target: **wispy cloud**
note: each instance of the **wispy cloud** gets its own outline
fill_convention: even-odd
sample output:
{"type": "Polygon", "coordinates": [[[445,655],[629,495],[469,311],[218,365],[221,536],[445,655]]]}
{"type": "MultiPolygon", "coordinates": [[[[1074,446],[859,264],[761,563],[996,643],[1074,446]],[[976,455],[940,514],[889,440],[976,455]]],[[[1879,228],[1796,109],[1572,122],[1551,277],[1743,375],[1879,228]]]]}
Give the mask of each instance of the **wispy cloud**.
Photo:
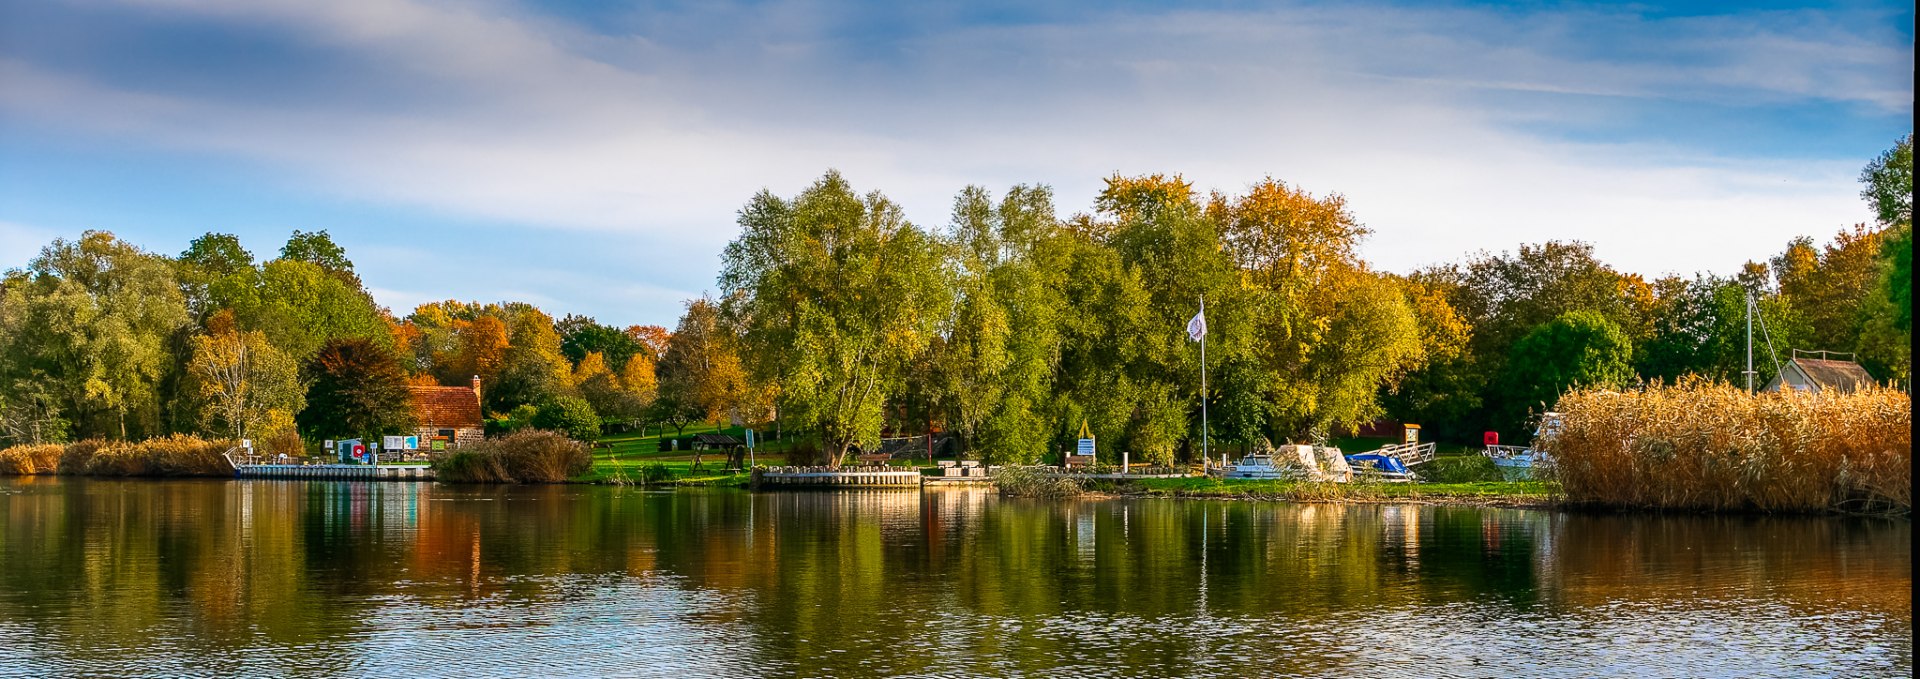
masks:
{"type": "MultiPolygon", "coordinates": [[[[1865,216],[1851,185],[1863,155],[1775,158],[1749,150],[1542,132],[1544,127],[1610,122],[1594,103],[1697,101],[1736,107],[1815,101],[1873,119],[1911,116],[1911,50],[1879,16],[1808,11],[1668,18],[1612,9],[1544,11],[1368,6],[1290,6],[1260,11],[1085,12],[1030,21],[970,24],[908,13],[870,37],[859,34],[858,9],[796,1],[632,11],[615,30],[595,30],[528,7],[490,3],[153,0],[124,2],[134,21],[198,24],[267,37],[300,55],[253,65],[247,87],[187,86],[208,76],[160,64],[137,80],[15,53],[0,63],[0,112],[10,123],[263,162],[283,171],[276,181],[326,193],[529,227],[630,234],[655,251],[715,253],[731,235],[734,210],[762,186],[789,194],[830,166],[902,200],[915,220],[938,223],[963,184],[1053,183],[1067,209],[1085,208],[1105,174],[1180,170],[1204,186],[1232,190],[1268,174],[1320,191],[1341,190],[1378,234],[1367,252],[1389,269],[1545,238],[1587,238],[1622,265],[1650,272],[1726,268],[1777,248],[1786,238],[1865,216]],[[1733,232],[1753,239],[1729,249],[1733,232]]],[[[706,286],[692,280],[631,292],[638,299],[706,286]]]]}

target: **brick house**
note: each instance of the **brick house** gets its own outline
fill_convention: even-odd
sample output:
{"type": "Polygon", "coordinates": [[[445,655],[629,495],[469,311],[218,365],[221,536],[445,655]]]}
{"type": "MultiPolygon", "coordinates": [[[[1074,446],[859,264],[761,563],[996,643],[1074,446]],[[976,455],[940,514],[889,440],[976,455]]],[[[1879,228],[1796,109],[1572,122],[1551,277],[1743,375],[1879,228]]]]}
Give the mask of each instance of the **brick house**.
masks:
{"type": "Polygon", "coordinates": [[[431,450],[431,441],[437,437],[446,440],[450,449],[481,441],[484,437],[484,424],[481,405],[481,381],[476,375],[470,387],[422,386],[409,386],[416,420],[414,433],[418,436],[422,450],[431,450]]]}

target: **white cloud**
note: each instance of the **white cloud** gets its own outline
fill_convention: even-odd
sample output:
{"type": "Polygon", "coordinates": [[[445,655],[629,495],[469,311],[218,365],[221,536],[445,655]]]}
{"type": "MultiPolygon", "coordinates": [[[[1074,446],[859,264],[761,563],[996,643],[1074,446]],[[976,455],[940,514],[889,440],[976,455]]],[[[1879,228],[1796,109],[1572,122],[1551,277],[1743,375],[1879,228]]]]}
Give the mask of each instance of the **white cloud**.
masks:
{"type": "MultiPolygon", "coordinates": [[[[1730,102],[1819,99],[1875,110],[1911,110],[1911,54],[1806,15],[1652,21],[1624,13],[1505,14],[1486,10],[1286,9],[1247,14],[1100,15],[1082,23],[960,28],[870,48],[827,40],[836,13],[807,4],[699,7],[690,14],[651,16],[669,35],[612,38],[503,6],[390,1],[359,3],[160,0],[143,3],[315,44],[382,81],[380,87],[318,83],[297,105],[226,95],[139,88],[23,60],[0,62],[0,112],[32,124],[268,163],[286,170],[285,184],[460,216],[562,229],[636,234],[661,252],[715,252],[733,234],[733,211],[762,186],[790,195],[828,167],[840,168],[862,189],[884,189],[923,224],[943,224],[952,195],[964,184],[1052,183],[1065,210],[1086,208],[1103,175],[1178,170],[1204,187],[1232,191],[1268,174],[1319,192],[1339,190],[1376,233],[1366,252],[1383,268],[1398,269],[1549,238],[1590,240],[1612,262],[1649,273],[1728,268],[1779,248],[1787,238],[1866,218],[1852,185],[1860,158],[1806,163],[1719,156],[1649,144],[1576,143],[1515,131],[1510,124],[1581,114],[1492,103],[1487,92],[1569,93],[1616,98],[1710,98],[1730,102]],[[1608,60],[1560,46],[1612,38],[1630,58],[1608,60]],[[375,93],[411,90],[422,94],[400,102],[375,93]]],[[[666,287],[620,291],[586,283],[582,291],[643,299],[686,293],[666,287]]]]}

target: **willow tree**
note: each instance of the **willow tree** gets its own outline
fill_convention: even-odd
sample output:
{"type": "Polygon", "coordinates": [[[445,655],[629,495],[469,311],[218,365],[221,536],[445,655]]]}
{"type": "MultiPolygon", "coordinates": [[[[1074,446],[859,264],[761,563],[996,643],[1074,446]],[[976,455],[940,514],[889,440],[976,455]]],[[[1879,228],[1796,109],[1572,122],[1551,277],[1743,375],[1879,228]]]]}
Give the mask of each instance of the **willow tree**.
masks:
{"type": "Polygon", "coordinates": [[[1060,345],[1059,316],[1063,309],[1058,290],[1061,275],[1058,263],[1060,229],[1047,187],[1014,186],[997,204],[986,190],[969,186],[956,198],[947,251],[955,277],[955,304],[931,352],[933,389],[951,430],[960,436],[963,444],[992,462],[1034,462],[1045,452],[1055,424],[1047,412],[1060,345]]]}
{"type": "Polygon", "coordinates": [[[927,348],[951,302],[951,291],[936,239],[905,220],[900,208],[878,192],[858,195],[839,173],[831,171],[790,201],[762,191],[739,213],[740,236],[726,247],[720,280],[734,325],[738,327],[754,378],[777,386],[782,419],[818,433],[836,466],[850,447],[877,445],[886,399],[900,388],[905,369],[927,348]]]}

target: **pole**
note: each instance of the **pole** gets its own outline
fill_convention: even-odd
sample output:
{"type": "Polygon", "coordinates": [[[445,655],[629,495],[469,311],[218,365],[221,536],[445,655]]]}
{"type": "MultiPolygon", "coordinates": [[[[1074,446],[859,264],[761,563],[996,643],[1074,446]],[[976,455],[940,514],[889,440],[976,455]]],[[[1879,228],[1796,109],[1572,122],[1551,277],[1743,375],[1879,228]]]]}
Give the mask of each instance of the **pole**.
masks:
{"type": "Polygon", "coordinates": [[[1746,291],[1746,368],[1745,372],[1747,389],[1750,394],[1754,393],[1754,376],[1752,350],[1752,328],[1754,303],[1751,291],[1746,291]]]}
{"type": "MultiPolygon", "coordinates": [[[[1201,348],[1202,396],[1203,422],[1203,460],[1208,459],[1209,454],[1208,439],[1208,422],[1207,405],[1208,395],[1206,373],[1206,365],[1205,338],[1207,333],[1203,330],[1200,340],[1201,348]]],[[[1204,328],[1204,295],[1200,295],[1200,312],[1204,328]]]]}

